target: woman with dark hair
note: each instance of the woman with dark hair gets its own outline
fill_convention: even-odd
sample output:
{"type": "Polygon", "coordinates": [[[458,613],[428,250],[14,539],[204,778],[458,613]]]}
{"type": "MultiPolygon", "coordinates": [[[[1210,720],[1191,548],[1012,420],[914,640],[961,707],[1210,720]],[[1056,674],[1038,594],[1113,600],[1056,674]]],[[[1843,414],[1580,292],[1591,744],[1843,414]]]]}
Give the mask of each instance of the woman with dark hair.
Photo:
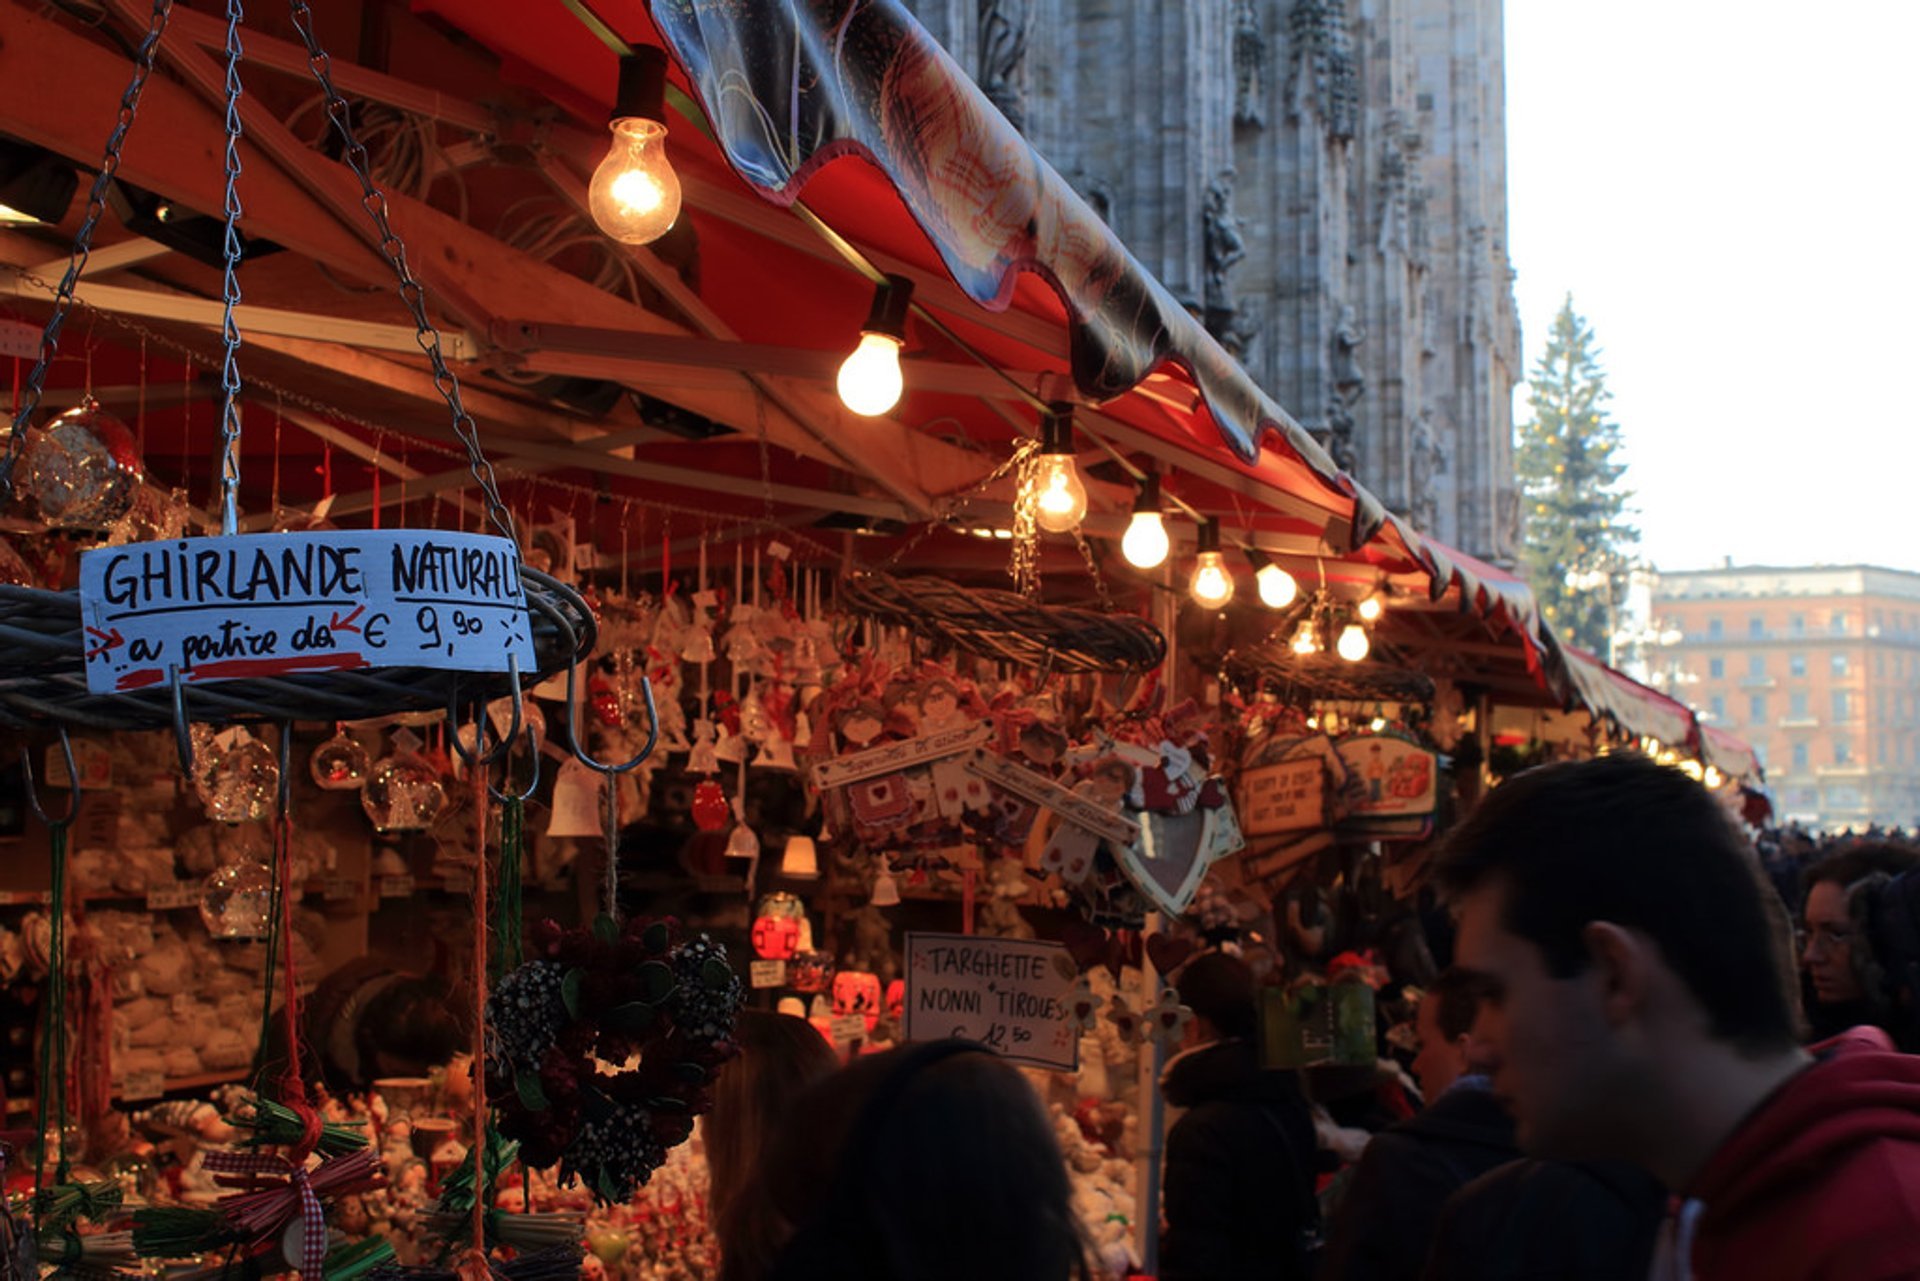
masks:
{"type": "Polygon", "coordinates": [[[1853,843],[1819,861],[1806,873],[1801,958],[1812,991],[1807,1013],[1815,1040],[1825,1040],[1859,1024],[1870,1024],[1892,1031],[1893,1013],[1865,919],[1865,896],[1857,892],[1874,878],[1897,876],[1920,866],[1920,851],[1905,843],[1879,841],[1853,843]]]}
{"type": "Polygon", "coordinates": [[[1017,1070],[966,1041],[940,1041],[862,1058],[806,1093],[774,1136],[766,1160],[742,1195],[761,1199],[759,1209],[784,1235],[784,1244],[764,1272],[742,1257],[722,1257],[727,1281],[953,1281],[1067,1281],[1090,1276],[1086,1248],[1074,1215],[1065,1164],[1039,1099],[1017,1070]]]}
{"type": "Polygon", "coordinates": [[[714,1084],[714,1106],[701,1122],[710,1175],[708,1208],[722,1252],[722,1277],[762,1275],[786,1234],[763,1210],[762,1199],[741,1195],[778,1125],[789,1115],[795,1102],[808,1088],[834,1072],[838,1060],[825,1040],[808,1021],[789,1015],[747,1009],[738,1016],[734,1037],[741,1053],[722,1068],[714,1084]]]}

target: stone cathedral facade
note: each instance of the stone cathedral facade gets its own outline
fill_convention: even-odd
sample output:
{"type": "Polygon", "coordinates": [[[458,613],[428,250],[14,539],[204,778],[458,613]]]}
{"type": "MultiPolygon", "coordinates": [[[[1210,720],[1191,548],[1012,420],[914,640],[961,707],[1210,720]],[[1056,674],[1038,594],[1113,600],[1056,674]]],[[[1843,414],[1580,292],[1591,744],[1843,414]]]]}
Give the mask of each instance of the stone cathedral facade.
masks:
{"type": "Polygon", "coordinates": [[[1517,501],[1512,462],[1512,393],[1523,369],[1507,242],[1503,0],[907,0],[909,6],[1037,148],[1101,213],[1147,269],[1187,300],[1262,385],[1390,507],[1433,536],[1489,561],[1511,562],[1516,548],[1517,501]]]}

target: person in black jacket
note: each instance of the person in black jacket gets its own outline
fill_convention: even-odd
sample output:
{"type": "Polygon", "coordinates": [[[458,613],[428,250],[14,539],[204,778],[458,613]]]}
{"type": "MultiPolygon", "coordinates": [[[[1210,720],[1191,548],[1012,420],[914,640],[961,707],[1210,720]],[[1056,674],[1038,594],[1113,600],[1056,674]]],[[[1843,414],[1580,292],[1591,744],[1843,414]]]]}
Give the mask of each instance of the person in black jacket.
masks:
{"type": "Polygon", "coordinates": [[[1334,1222],[1321,1272],[1322,1281],[1419,1281],[1443,1204],[1459,1187],[1518,1156],[1513,1121],[1490,1091],[1486,1043],[1474,1035],[1474,1023],[1487,990],[1475,977],[1448,970],[1425,993],[1415,1019],[1421,1047],[1413,1065],[1428,1106],[1421,1113],[1374,1136],[1358,1164],[1334,1222]]]}
{"type": "Polygon", "coordinates": [[[1168,1134],[1163,1177],[1163,1234],[1159,1274],[1161,1281],[1305,1281],[1312,1271],[1309,1259],[1319,1222],[1314,1190],[1316,1143],[1310,1112],[1292,1072],[1260,1069],[1255,1038],[1254,984],[1250,969],[1236,957],[1209,952],[1188,963],[1175,982],[1181,1001],[1196,1013],[1188,1034],[1189,1047],[1168,1062],[1160,1087],[1170,1106],[1187,1109],[1168,1134]]]}
{"type": "Polygon", "coordinates": [[[1648,1275],[1658,1231],[1667,1209],[1668,1193],[1661,1183],[1640,1168],[1619,1162],[1569,1163],[1519,1159],[1479,1177],[1451,1196],[1441,1211],[1422,1281],[1640,1281],[1648,1275]]]}

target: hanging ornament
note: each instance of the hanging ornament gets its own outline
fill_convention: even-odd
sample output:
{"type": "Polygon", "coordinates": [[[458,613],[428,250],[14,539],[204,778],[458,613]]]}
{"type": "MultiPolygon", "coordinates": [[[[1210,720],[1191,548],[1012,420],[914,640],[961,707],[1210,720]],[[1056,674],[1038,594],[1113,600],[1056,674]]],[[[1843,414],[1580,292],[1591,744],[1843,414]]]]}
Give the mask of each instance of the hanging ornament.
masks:
{"type": "Polygon", "coordinates": [[[362,794],[363,809],[378,832],[414,831],[428,828],[440,814],[447,802],[439,773],[420,753],[421,739],[403,728],[392,737],[393,753],[374,766],[362,794]]]}
{"type": "Polygon", "coordinates": [[[135,440],[128,428],[89,396],[78,406],[54,418],[29,437],[22,460],[26,492],[31,496],[40,518],[52,527],[67,529],[103,529],[129,511],[144,475],[135,440]]]}
{"type": "Polygon", "coordinates": [[[695,787],[691,805],[691,813],[697,827],[703,831],[711,832],[720,830],[732,815],[732,809],[726,797],[724,789],[716,779],[705,779],[695,787]]]}
{"type": "Polygon", "coordinates": [[[760,902],[751,928],[751,942],[756,956],[768,960],[789,960],[801,949],[803,929],[806,923],[804,903],[795,895],[783,891],[767,895],[760,902]]]}
{"type": "Polygon", "coordinates": [[[329,739],[315,748],[310,758],[310,770],[313,780],[321,789],[332,791],[356,790],[365,786],[371,767],[370,756],[364,747],[342,727],[329,739]]]}
{"type": "Polygon", "coordinates": [[[262,820],[271,812],[279,780],[279,768],[274,752],[242,728],[236,727],[212,737],[209,755],[197,758],[202,762],[197,769],[196,787],[209,819],[231,824],[262,820]]]}
{"type": "Polygon", "coordinates": [[[243,861],[222,866],[207,878],[199,905],[200,914],[209,934],[216,939],[262,939],[268,935],[272,898],[272,873],[267,865],[258,861],[243,861]]]}

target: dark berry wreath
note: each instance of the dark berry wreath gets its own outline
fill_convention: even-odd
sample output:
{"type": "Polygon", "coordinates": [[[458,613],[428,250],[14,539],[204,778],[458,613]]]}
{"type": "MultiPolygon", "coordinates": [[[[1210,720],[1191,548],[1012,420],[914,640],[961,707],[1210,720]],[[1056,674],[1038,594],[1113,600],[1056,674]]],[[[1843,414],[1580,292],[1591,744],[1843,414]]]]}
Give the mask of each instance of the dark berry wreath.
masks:
{"type": "Polygon", "coordinates": [[[563,1186],[578,1177],[602,1203],[627,1202],[675,1146],[690,1136],[695,1116],[710,1108],[713,1073],[737,1052],[732,1037],[743,990],[721,947],[704,935],[686,938],[674,920],[630,920],[623,929],[603,915],[586,931],[543,921],[530,931],[526,961],[495,984],[487,1003],[487,1089],[500,1134],[521,1143],[521,1157],[534,1167],[558,1164],[563,1186]]]}

